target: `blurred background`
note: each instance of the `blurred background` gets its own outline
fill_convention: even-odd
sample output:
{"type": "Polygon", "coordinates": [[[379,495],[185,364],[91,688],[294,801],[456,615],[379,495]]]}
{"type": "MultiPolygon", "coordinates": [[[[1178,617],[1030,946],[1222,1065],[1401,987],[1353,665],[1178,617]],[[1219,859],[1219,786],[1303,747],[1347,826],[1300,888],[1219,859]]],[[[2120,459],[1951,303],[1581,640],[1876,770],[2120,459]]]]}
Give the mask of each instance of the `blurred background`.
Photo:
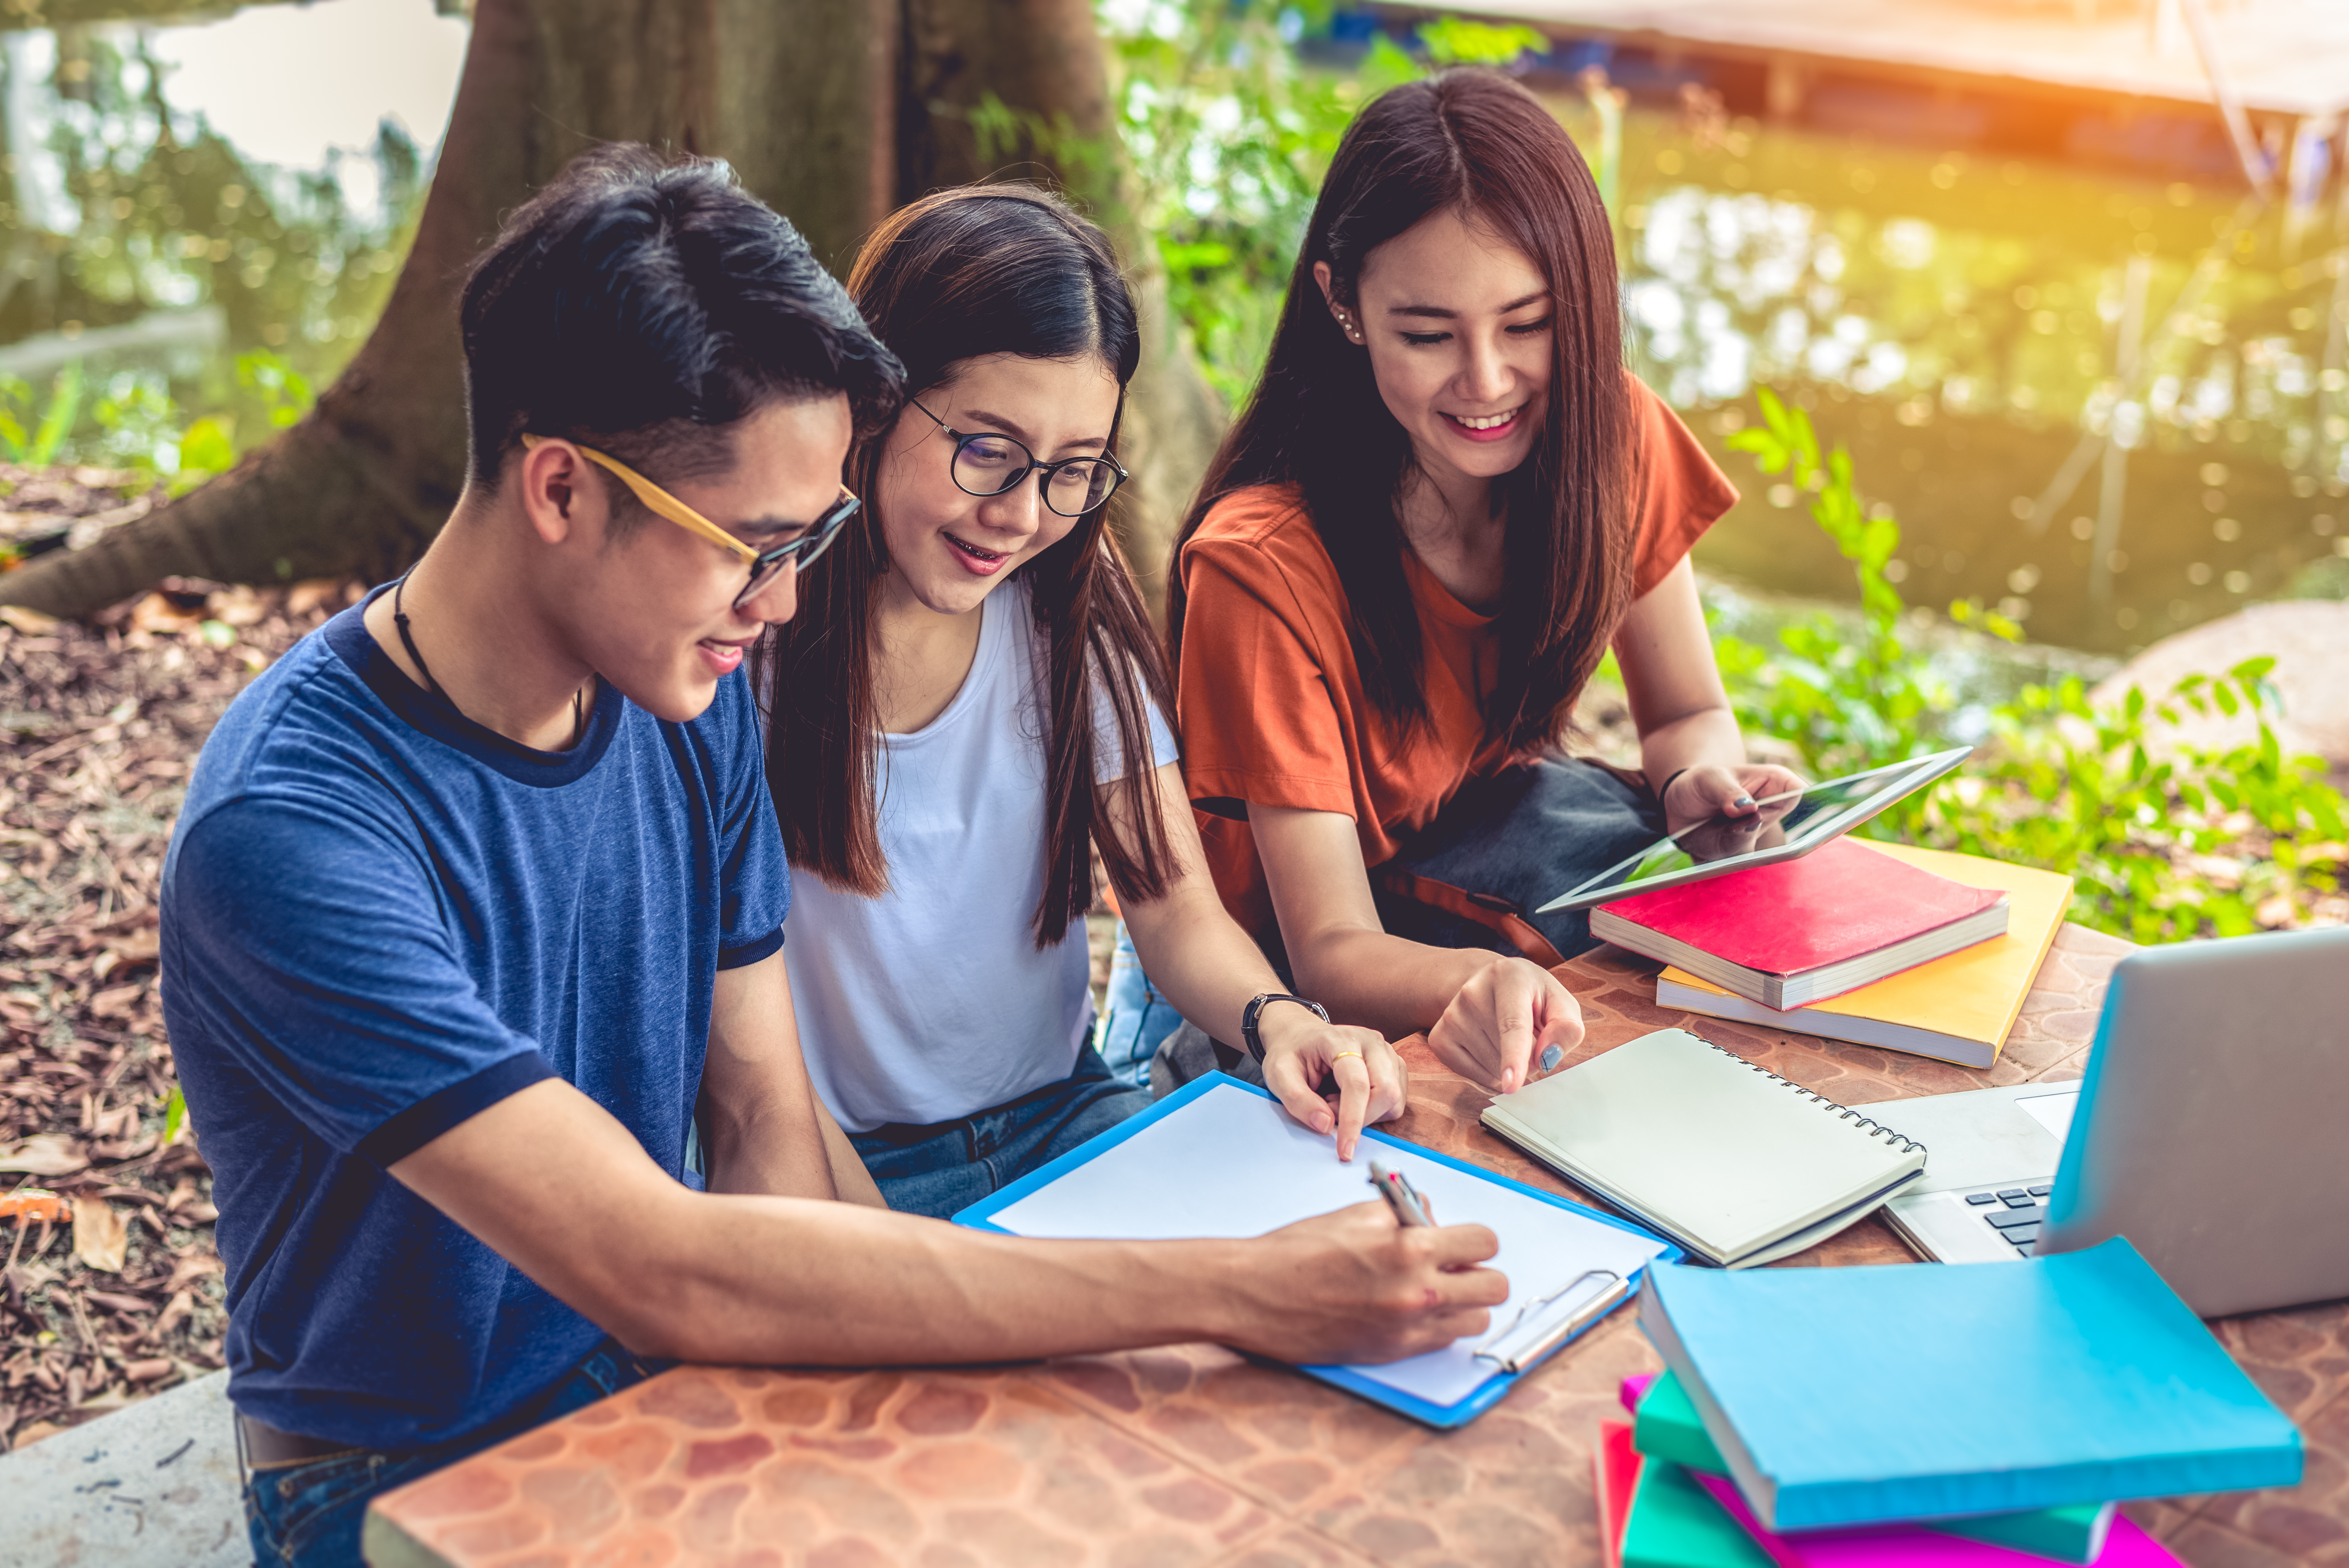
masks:
{"type": "Polygon", "coordinates": [[[467,43],[467,19],[419,0],[329,0],[329,4],[206,7],[78,6],[90,19],[42,25],[39,7],[11,4],[0,13],[0,374],[6,377],[5,455],[118,469],[225,466],[213,441],[257,444],[281,413],[331,379],[371,329],[402,262],[447,122],[467,43]]]}
{"type": "MultiPolygon", "coordinates": [[[[2111,656],[2262,599],[2349,594],[2349,273],[2338,151],[2349,94],[2349,7],[2295,0],[1960,0],[1930,6],[1582,4],[1518,0],[1522,19],[1227,0],[1100,0],[1132,200],[1213,387],[1226,406],[1247,389],[1324,160],[1365,95],[1448,58],[1498,62],[1547,98],[1598,168],[1616,219],[1634,365],[1722,454],[1749,498],[1697,557],[1723,584],[1794,597],[1843,596],[1850,571],[1785,484],[1764,484],[1720,445],[1754,416],[1753,388],[1770,385],[1849,449],[1870,504],[1900,519],[1903,544],[1885,573],[1915,603],[1978,600],[2050,645],[2111,656]],[[2211,30],[2248,149],[2215,103],[2193,22],[2211,30]]],[[[398,275],[448,122],[470,25],[454,0],[332,0],[203,9],[11,0],[0,12],[0,456],[192,477],[218,469],[294,418],[366,340],[398,275]]]]}

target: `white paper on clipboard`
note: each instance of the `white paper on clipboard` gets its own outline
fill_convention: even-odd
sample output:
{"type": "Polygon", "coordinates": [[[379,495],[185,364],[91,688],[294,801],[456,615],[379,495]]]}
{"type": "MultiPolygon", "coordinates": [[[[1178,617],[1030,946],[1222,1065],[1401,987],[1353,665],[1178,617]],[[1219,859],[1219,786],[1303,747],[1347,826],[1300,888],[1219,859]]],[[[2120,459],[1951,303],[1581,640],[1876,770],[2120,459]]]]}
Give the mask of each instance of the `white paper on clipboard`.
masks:
{"type": "Polygon", "coordinates": [[[1513,1290],[1485,1336],[1400,1362],[1353,1368],[1364,1377],[1438,1405],[1456,1404],[1495,1375],[1495,1366],[1475,1353],[1506,1336],[1520,1339],[1535,1320],[1521,1320],[1523,1309],[1536,1302],[1537,1318],[1570,1315],[1599,1289],[1575,1284],[1594,1270],[1628,1277],[1664,1250],[1665,1243],[1593,1219],[1394,1144],[1363,1140],[1350,1164],[1337,1161],[1332,1138],[1306,1130],[1272,1101],[1235,1085],[1218,1086],[1050,1184],[994,1212],[991,1222],[1013,1233],[1030,1237],[1154,1240],[1247,1237],[1375,1197],[1367,1179],[1371,1157],[1398,1171],[1430,1202],[1438,1223],[1479,1222],[1493,1229],[1502,1246],[1492,1265],[1506,1273],[1513,1290]]]}

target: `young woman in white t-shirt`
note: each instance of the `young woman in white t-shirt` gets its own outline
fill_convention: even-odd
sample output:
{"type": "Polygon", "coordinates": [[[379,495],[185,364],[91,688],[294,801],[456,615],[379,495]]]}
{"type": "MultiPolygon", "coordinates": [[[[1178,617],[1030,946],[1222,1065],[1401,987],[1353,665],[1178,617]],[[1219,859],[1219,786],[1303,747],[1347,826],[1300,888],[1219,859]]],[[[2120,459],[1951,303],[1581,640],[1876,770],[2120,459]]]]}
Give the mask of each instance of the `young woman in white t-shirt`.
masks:
{"type": "Polygon", "coordinates": [[[861,310],[907,366],[908,402],[852,455],[850,484],[866,501],[758,660],[753,677],[771,717],[770,778],[796,879],[785,951],[809,1075],[894,1208],[947,1216],[1146,1106],[1149,1096],[1113,1078],[1093,1047],[1083,913],[1092,895],[1089,844],[1097,846],[1136,946],[1161,992],[1211,1037],[1261,1048],[1265,1082],[1294,1116],[1350,1157],[1361,1127],[1402,1109],[1406,1072],[1390,1046],[1372,1031],[1331,1026],[1287,990],[1255,944],[1227,915],[1206,871],[1167,722],[1172,705],[1159,645],[1104,521],[1104,503],[1124,477],[1112,450],[1140,346],[1134,307],[1106,238],[1055,196],[1029,185],[1001,184],[940,191],[893,215],[864,246],[849,284],[861,310]]]}

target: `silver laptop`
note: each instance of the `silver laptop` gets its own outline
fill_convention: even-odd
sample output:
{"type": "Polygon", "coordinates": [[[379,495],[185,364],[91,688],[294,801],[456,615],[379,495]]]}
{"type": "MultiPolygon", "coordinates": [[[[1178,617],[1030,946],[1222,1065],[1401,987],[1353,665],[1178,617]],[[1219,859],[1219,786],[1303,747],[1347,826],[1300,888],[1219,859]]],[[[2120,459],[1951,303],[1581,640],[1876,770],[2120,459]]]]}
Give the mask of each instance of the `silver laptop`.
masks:
{"type": "Polygon", "coordinates": [[[1992,1262],[2081,1248],[2124,1234],[2199,1315],[2214,1316],[2349,1296],[2349,929],[2328,929],[2178,944],[2137,952],[2115,967],[2085,1078],[2075,1084],[2027,1084],[1889,1103],[1873,1109],[1902,1134],[1925,1143],[1929,1161],[1920,1187],[1885,1205],[1891,1225],[1925,1257],[1949,1263],[1992,1262]]]}

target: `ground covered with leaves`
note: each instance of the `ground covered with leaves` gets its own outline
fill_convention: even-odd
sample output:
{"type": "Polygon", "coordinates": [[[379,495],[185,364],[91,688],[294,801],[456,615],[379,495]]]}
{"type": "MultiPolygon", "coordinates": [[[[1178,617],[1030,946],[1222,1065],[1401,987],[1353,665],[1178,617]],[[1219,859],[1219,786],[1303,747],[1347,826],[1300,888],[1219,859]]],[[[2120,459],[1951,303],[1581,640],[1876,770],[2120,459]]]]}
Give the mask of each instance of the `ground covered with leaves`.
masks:
{"type": "MultiPolygon", "coordinates": [[[[253,676],[347,600],[346,585],[319,583],[258,592],[181,580],[83,625],[0,609],[0,1443],[11,1449],[222,1365],[222,1268],[212,1243],[209,1174],[175,1104],[175,1077],[156,986],[158,886],[168,838],[199,747],[229,701],[253,676]]],[[[104,476],[36,476],[0,470],[11,511],[79,516],[120,502],[104,476]]]]}

